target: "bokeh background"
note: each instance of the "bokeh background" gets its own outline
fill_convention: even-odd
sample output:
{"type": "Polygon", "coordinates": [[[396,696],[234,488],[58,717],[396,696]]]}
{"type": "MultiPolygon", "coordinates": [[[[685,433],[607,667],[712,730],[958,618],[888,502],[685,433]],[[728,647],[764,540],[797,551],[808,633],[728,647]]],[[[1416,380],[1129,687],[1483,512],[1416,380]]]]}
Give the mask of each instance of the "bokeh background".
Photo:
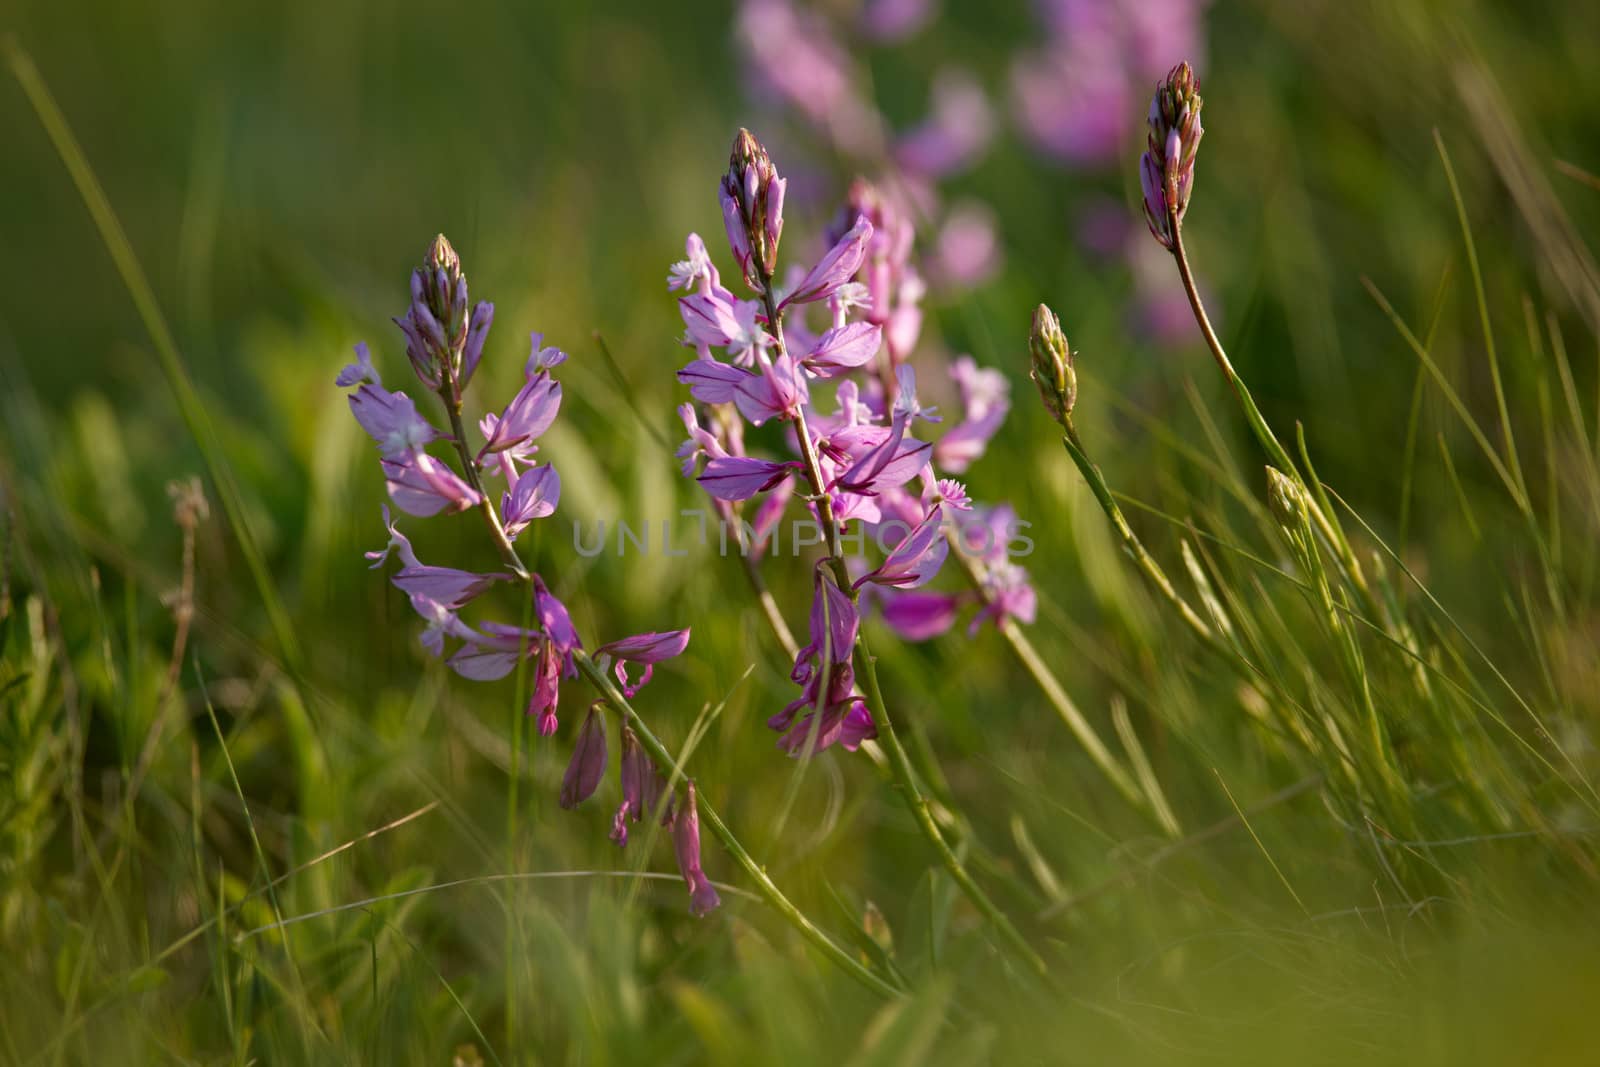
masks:
{"type": "MultiPolygon", "coordinates": [[[[1208,662],[1129,569],[1025,379],[1030,309],[1049,300],[1078,352],[1082,428],[1152,546],[1180,571],[1176,517],[1273,555],[1232,487],[1261,499],[1260,460],[1183,310],[1169,263],[1142,234],[1136,173],[1147,87],[1114,120],[1112,161],[1068,161],[1041,149],[1017,118],[1011,71],[1048,33],[1036,7],[946,2],[905,39],[869,41],[846,0],[814,7],[852,51],[863,96],[901,130],[923,119],[939,71],[968,69],[991,100],[993,139],[941,192],[992,214],[998,257],[978,278],[932,289],[923,345],[1004,370],[1014,410],[967,485],[1035,523],[1036,644],[1108,737],[1113,705],[1125,704],[1184,827],[1174,845],[1107,789],[992,632],[879,646],[886,687],[941,793],[971,819],[982,872],[1029,925],[1067,976],[1060,995],[1019,991],[869,762],[833,752],[802,768],[776,753],[763,720],[790,698],[786,666],[731,560],[575,554],[570,522],[670,516],[701,501],[675,470],[680,320],[663,282],[691,229],[721,245],[715,187],[736,127],[752,126],[797,180],[784,246],[815,251],[851,176],[865,166],[756,86],[726,4],[87,4],[12,0],[0,23],[49,84],[153,285],[304,657],[297,678],[215,497],[195,552],[196,616],[174,695],[164,702],[182,547],[165,486],[206,469],[128,290],[32,105],[9,72],[0,87],[0,474],[5,526],[5,822],[0,864],[0,1056],[16,1062],[817,1062],[1351,1062],[1574,1062],[1596,1054],[1593,814],[1538,784],[1493,827],[1454,827],[1417,882],[1394,874],[1373,829],[1337,819],[1312,765],[1264,739],[1248,692],[1208,662]],[[378,469],[332,378],[359,339],[398,382],[407,273],[438,231],[451,236],[478,296],[498,305],[478,388],[509,396],[534,330],[569,352],[562,417],[545,446],[564,477],[562,507],[533,556],[594,636],[693,625],[690,653],[658,673],[640,707],[674,745],[712,707],[693,773],[776,879],[827,926],[887,928],[918,996],[887,1010],[811,957],[759,904],[731,896],[715,918],[690,920],[679,885],[590,877],[484,884],[383,901],[273,933],[266,881],[420,807],[428,812],[276,886],[284,915],[514,871],[673,870],[669,849],[619,855],[605,838],[609,800],[567,814],[554,804],[566,743],[512,749],[513,687],[466,685],[421,654],[408,605],[360,556],[383,543],[378,469]],[[122,788],[158,713],[172,718],[138,802],[123,809],[122,788]]],[[[1583,4],[1215,2],[1195,14],[1208,129],[1185,233],[1232,356],[1280,434],[1301,422],[1321,475],[1369,521],[1590,767],[1597,700],[1589,437],[1568,433],[1569,394],[1594,427],[1598,326],[1589,240],[1600,220],[1600,8],[1583,4]],[[1384,293],[1485,427],[1498,419],[1477,300],[1439,143],[1459,177],[1535,510],[1558,559],[1538,557],[1493,468],[1362,282],[1384,293]],[[1571,594],[1561,615],[1538,599],[1548,575],[1571,594]],[[1570,395],[1550,368],[1557,333],[1571,362],[1570,395]]],[[[479,529],[462,518],[409,525],[424,560],[489,567],[479,529]]],[[[803,622],[809,569],[786,556],[766,569],[792,626],[803,622]]],[[[1513,716],[1515,703],[1462,658],[1463,685],[1513,716]]],[[[1281,594],[1236,561],[1240,598],[1281,594]]],[[[737,870],[708,842],[711,875],[738,885],[737,870]]]]}

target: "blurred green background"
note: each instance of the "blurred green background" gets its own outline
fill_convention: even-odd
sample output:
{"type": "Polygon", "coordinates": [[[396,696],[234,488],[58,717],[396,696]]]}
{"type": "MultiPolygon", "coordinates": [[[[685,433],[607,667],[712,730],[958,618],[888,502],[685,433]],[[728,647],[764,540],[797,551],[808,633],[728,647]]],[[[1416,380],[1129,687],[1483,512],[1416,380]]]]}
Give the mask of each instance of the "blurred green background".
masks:
{"type": "MultiPolygon", "coordinates": [[[[1023,990],[930,859],[893,792],[862,758],[831,752],[802,770],[776,753],[763,720],[791,697],[786,665],[731,561],[576,556],[569,522],[668,515],[701,502],[675,471],[680,320],[663,282],[690,229],[721,245],[715,189],[733,130],[763,120],[741,80],[725,4],[78,4],[12,0],[0,23],[48,82],[144,266],[217,437],[305,659],[297,679],[217,503],[197,536],[195,618],[160,749],[136,805],[120,799],[164,696],[182,548],[164,486],[205,470],[140,318],[74,185],[15,78],[0,83],[0,473],[5,525],[5,822],[0,857],[0,1056],[15,1062],[747,1062],[1581,1062],[1600,1053],[1587,1007],[1597,995],[1594,812],[1571,799],[1539,753],[1553,736],[1591,773],[1597,697],[1593,451],[1599,301],[1586,245],[1600,220],[1600,6],[1579,4],[1227,2],[1207,10],[1206,139],[1185,232],[1234,360],[1281,436],[1301,421],[1319,472],[1407,562],[1449,612],[1435,666],[1531,740],[1477,782],[1418,781],[1419,832],[1460,845],[1406,848],[1409,870],[1323,791],[1332,775],[1250,717],[1260,699],[1205,657],[1128,567],[1025,380],[1030,309],[1049,300],[1079,353],[1080,423],[1114,489],[1266,558],[1259,457],[1198,339],[1160,345],[1129,322],[1133,274],[1077,247],[1076,212],[1107,195],[1138,216],[1134,158],[1119,173],[1070,171],[1040,158],[1004,126],[992,152],[950,188],[996,209],[1006,266],[977,291],[931,301],[927,343],[1002,368],[1013,381],[1013,414],[966,483],[1036,524],[1037,644],[1107,737],[1114,703],[1124,701],[1187,835],[1171,843],[1106,788],[991,631],[911,646],[877,638],[886,688],[944,796],[971,819],[977,865],[1061,968],[1065,993],[1023,990]],[[363,338],[393,385],[401,380],[407,274],[437,231],[450,235],[479,297],[498,305],[478,388],[496,399],[515,388],[531,330],[568,351],[562,419],[545,443],[564,480],[561,510],[532,555],[593,639],[692,624],[691,649],[644,692],[640,709],[677,745],[705,707],[721,705],[691,764],[703,790],[807,913],[838,929],[879,908],[917,996],[885,1009],[813,958],[757,903],[732,897],[714,918],[690,920],[678,884],[596,878],[484,883],[373,904],[274,933],[265,882],[420,807],[428,812],[276,886],[285,916],[505,871],[625,871],[646,860],[605,841],[609,799],[566,814],[554,805],[568,739],[528,744],[511,791],[513,686],[465,684],[420,654],[410,608],[360,557],[383,543],[381,479],[332,377],[363,338]],[[1475,239],[1533,518],[1515,508],[1467,428],[1362,284],[1381,289],[1500,448],[1480,311],[1434,130],[1453,161],[1475,239]],[[1429,797],[1471,790],[1495,819],[1436,814],[1429,797]],[[1559,335],[1571,364],[1570,392],[1549,358],[1559,335]],[[210,696],[241,790],[205,711],[210,696]]],[[[959,61],[1001,97],[1009,58],[1038,32],[1028,6],[950,3],[911,41],[865,55],[883,109],[900,124],[919,117],[930,70],[959,61]]],[[[1332,673],[1292,592],[1221,548],[1213,577],[1283,636],[1284,674],[1332,673]]],[[[424,561],[489,567],[479,528],[448,519],[407,524],[424,561]]],[[[814,148],[804,163],[836,181],[835,196],[790,212],[786,243],[812,248],[851,172],[814,148]]],[[[803,622],[810,571],[787,557],[767,572],[792,627],[803,622]]],[[[1177,574],[1180,529],[1129,505],[1139,532],[1177,574]]],[[[711,876],[739,885],[738,873],[708,841],[711,876]]],[[[1413,721],[1407,743],[1426,750],[1432,725],[1413,721]]],[[[659,841],[648,868],[674,869],[659,841]]]]}

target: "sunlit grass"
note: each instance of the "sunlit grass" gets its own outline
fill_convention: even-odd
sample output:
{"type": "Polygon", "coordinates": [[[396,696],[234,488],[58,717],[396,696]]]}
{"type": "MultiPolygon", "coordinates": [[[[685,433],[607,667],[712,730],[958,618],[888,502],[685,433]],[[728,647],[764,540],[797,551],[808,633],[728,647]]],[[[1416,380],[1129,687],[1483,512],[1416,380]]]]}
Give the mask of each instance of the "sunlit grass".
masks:
{"type": "MultiPolygon", "coordinates": [[[[693,921],[663,848],[618,852],[604,839],[606,804],[563,813],[554,801],[566,753],[514,728],[526,679],[469,689],[418,653],[410,610],[360,559],[382,543],[379,482],[330,382],[357,337],[399,356],[391,327],[415,245],[449,228],[500,300],[484,376],[511,382],[525,332],[540,330],[572,352],[564,426],[546,442],[563,466],[565,523],[698,506],[672,460],[677,321],[660,279],[687,229],[719,232],[712,182],[740,105],[718,19],[560,13],[540,25],[488,8],[437,32],[292,7],[260,22],[294,43],[270,62],[256,45],[219,39],[229,90],[202,122],[174,99],[209,82],[209,14],[159,48],[168,83],[138,54],[85,66],[77,49],[157,36],[133,13],[68,38],[54,10],[33,4],[7,48],[10,90],[0,354],[0,1057],[8,1062],[387,1063],[1581,1062],[1595,1053],[1596,929],[1600,519],[1600,293],[1593,266],[1596,72],[1574,48],[1592,18],[1554,7],[1531,29],[1469,4],[1443,25],[1421,5],[1306,13],[1220,4],[1212,14],[1206,145],[1184,234],[1230,357],[1333,532],[1269,508],[1264,453],[1200,341],[1157,346],[1126,323],[1127,278],[1073,249],[1074,179],[1009,146],[966,181],[999,208],[1010,264],[995,284],[932,312],[938,335],[1012,377],[1014,413],[969,482],[1032,520],[1042,610],[1025,636],[1138,787],[1171,807],[1167,829],[1106,781],[995,632],[908,645],[868,628],[911,760],[962,860],[1049,963],[1060,988],[1032,983],[931,854],[877,766],[860,754],[785,762],[762,723],[789,698],[788,655],[733,559],[578,558],[557,525],[532,552],[589,632],[694,623],[694,643],[640,697],[639,710],[797,907],[911,996],[884,1004],[805,945],[709,840],[705,856],[725,907],[693,921]],[[1026,378],[1029,311],[1042,300],[1059,312],[1078,359],[1077,440],[1065,451],[1026,378]],[[186,552],[163,487],[199,472],[217,509],[186,552]],[[160,147],[135,151],[106,130],[139,73],[125,127],[160,147]],[[453,93],[413,75],[423,54],[463,77],[453,93]],[[174,617],[186,576],[194,585],[188,633],[174,617]]],[[[490,558],[465,518],[423,533],[437,556],[490,558]]],[[[806,568],[766,567],[778,612],[803,624],[806,568]]],[[[921,48],[957,48],[969,19],[960,11],[921,48]]]]}

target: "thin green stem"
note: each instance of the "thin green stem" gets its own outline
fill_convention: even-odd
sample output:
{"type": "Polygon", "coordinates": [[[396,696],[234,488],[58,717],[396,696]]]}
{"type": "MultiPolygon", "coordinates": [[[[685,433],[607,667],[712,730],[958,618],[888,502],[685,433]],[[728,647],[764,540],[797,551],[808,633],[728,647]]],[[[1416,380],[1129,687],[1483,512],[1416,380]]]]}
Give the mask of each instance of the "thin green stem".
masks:
{"type": "MultiPolygon", "coordinates": [[[[866,967],[813,923],[787,898],[748,852],[701,794],[696,800],[699,819],[719,840],[730,855],[752,880],[765,901],[794,927],[826,957],[867,988],[887,998],[898,998],[902,993],[866,967]]],[[[662,767],[673,767],[677,764],[669,750],[663,745],[606,675],[584,651],[576,650],[573,658],[580,671],[624,722],[631,727],[652,760],[662,767]]]]}
{"type": "Polygon", "coordinates": [[[483,483],[475,462],[468,448],[461,414],[462,400],[448,366],[445,371],[446,382],[440,386],[439,395],[446,409],[450,422],[454,446],[461,462],[466,480],[478,495],[480,509],[497,550],[508,569],[520,579],[526,581],[532,577],[531,572],[526,568],[505,532],[492,499],[484,490],[483,483]]]}
{"type": "Polygon", "coordinates": [[[1175,206],[1168,206],[1169,229],[1173,236],[1172,253],[1194,316],[1209,349],[1236,397],[1255,437],[1275,465],[1310,494],[1308,501],[1311,518],[1334,551],[1343,574],[1369,607],[1376,609],[1377,604],[1351,546],[1322,503],[1326,499],[1319,485],[1313,487],[1277,438],[1256,405],[1248,389],[1233,367],[1210,321],[1192,273],[1182,235],[1182,229],[1175,206]]]}
{"type": "MultiPolygon", "coordinates": [[[[1065,689],[1019,626],[1009,616],[1000,616],[996,626],[1020,664],[1033,678],[1049,704],[1113,787],[1138,809],[1153,813],[1161,808],[1144,795],[1132,776],[1123,768],[1067,693],[1065,689]]],[[[986,596],[979,564],[963,549],[958,532],[947,533],[954,554],[980,596],[986,596]]]]}
{"type": "Polygon", "coordinates": [[[1211,626],[1205,622],[1179,594],[1162,568],[1150,555],[1134,532],[1116,503],[1100,470],[1089,458],[1069,414],[1065,419],[1063,444],[1121,539],[1130,556],[1156,589],[1175,608],[1186,625],[1208,644],[1217,645],[1218,640],[1211,626]]]}
{"type": "Polygon", "coordinates": [[[928,803],[918,787],[909,757],[896,732],[882,695],[875,668],[875,662],[863,635],[858,633],[856,649],[861,675],[864,679],[868,706],[877,728],[878,739],[887,752],[900,791],[925,837],[933,846],[945,868],[968,898],[998,931],[1016,955],[1041,977],[1049,979],[1049,966],[1022,935],[1006,914],[998,908],[967,871],[961,860],[949,846],[933,817],[928,803]]]}

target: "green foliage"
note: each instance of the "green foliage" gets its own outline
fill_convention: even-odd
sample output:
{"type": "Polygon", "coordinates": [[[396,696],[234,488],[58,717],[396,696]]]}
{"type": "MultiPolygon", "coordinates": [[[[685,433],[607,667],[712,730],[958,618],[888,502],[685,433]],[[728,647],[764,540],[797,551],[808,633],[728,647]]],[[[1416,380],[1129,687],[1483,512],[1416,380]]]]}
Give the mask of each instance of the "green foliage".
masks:
{"type": "MultiPolygon", "coordinates": [[[[1136,177],[1063,175],[1008,141],[961,185],[998,208],[1009,265],[990,286],[931,310],[937,341],[1008,372],[1015,410],[968,486],[1031,520],[1042,611],[1028,637],[1146,794],[1166,797],[1175,836],[1108,784],[992,630],[909,646],[874,628],[877,672],[937,815],[968,867],[1053,967],[1055,989],[1030,980],[937,862],[872,760],[837,752],[800,764],[776,754],[763,720],[791,697],[786,662],[735,562],[696,546],[686,560],[574,553],[569,524],[700,506],[673,468],[677,314],[660,283],[687,230],[721,234],[713,187],[742,107],[720,7],[372,9],[290,3],[250,9],[22,3],[13,28],[62,110],[60,124],[9,73],[0,100],[9,147],[0,164],[0,763],[0,1061],[397,1063],[1578,1062],[1594,1056],[1599,809],[1600,296],[1587,243],[1600,221],[1595,12],[1575,6],[1216,4],[1209,18],[1208,129],[1184,236],[1229,355],[1284,452],[1266,451],[1196,334],[1161,344],[1129,324],[1130,268],[1096,263],[1073,243],[1073,218],[1100,196],[1138,207],[1136,177]],[[448,231],[497,317],[480,377],[490,391],[515,382],[530,329],[569,350],[562,424],[543,443],[563,473],[562,508],[531,553],[588,635],[694,626],[689,654],[661,669],[637,705],[778,885],[866,965],[911,987],[905,999],[877,1002],[795,936],[708,838],[707,870],[730,888],[713,918],[691,920],[664,834],[619,854],[605,838],[615,783],[572,814],[554,803],[567,749],[522,727],[514,683],[466,686],[421,654],[409,607],[360,557],[382,543],[377,469],[331,380],[358,338],[398,380],[405,271],[437,230],[448,231]],[[1075,353],[1077,438],[1066,452],[1027,380],[1029,316],[1041,300],[1059,312],[1075,353]],[[218,511],[192,531],[167,518],[166,484],[201,472],[218,511]],[[1302,474],[1270,508],[1265,462],[1302,474]]],[[[891,110],[938,61],[961,55],[997,84],[1028,19],[951,6],[943,22],[874,64],[891,110]]],[[[492,565],[479,531],[465,518],[411,524],[421,558],[492,565]]],[[[764,569],[791,628],[803,621],[808,571],[785,554],[764,569]]]]}

